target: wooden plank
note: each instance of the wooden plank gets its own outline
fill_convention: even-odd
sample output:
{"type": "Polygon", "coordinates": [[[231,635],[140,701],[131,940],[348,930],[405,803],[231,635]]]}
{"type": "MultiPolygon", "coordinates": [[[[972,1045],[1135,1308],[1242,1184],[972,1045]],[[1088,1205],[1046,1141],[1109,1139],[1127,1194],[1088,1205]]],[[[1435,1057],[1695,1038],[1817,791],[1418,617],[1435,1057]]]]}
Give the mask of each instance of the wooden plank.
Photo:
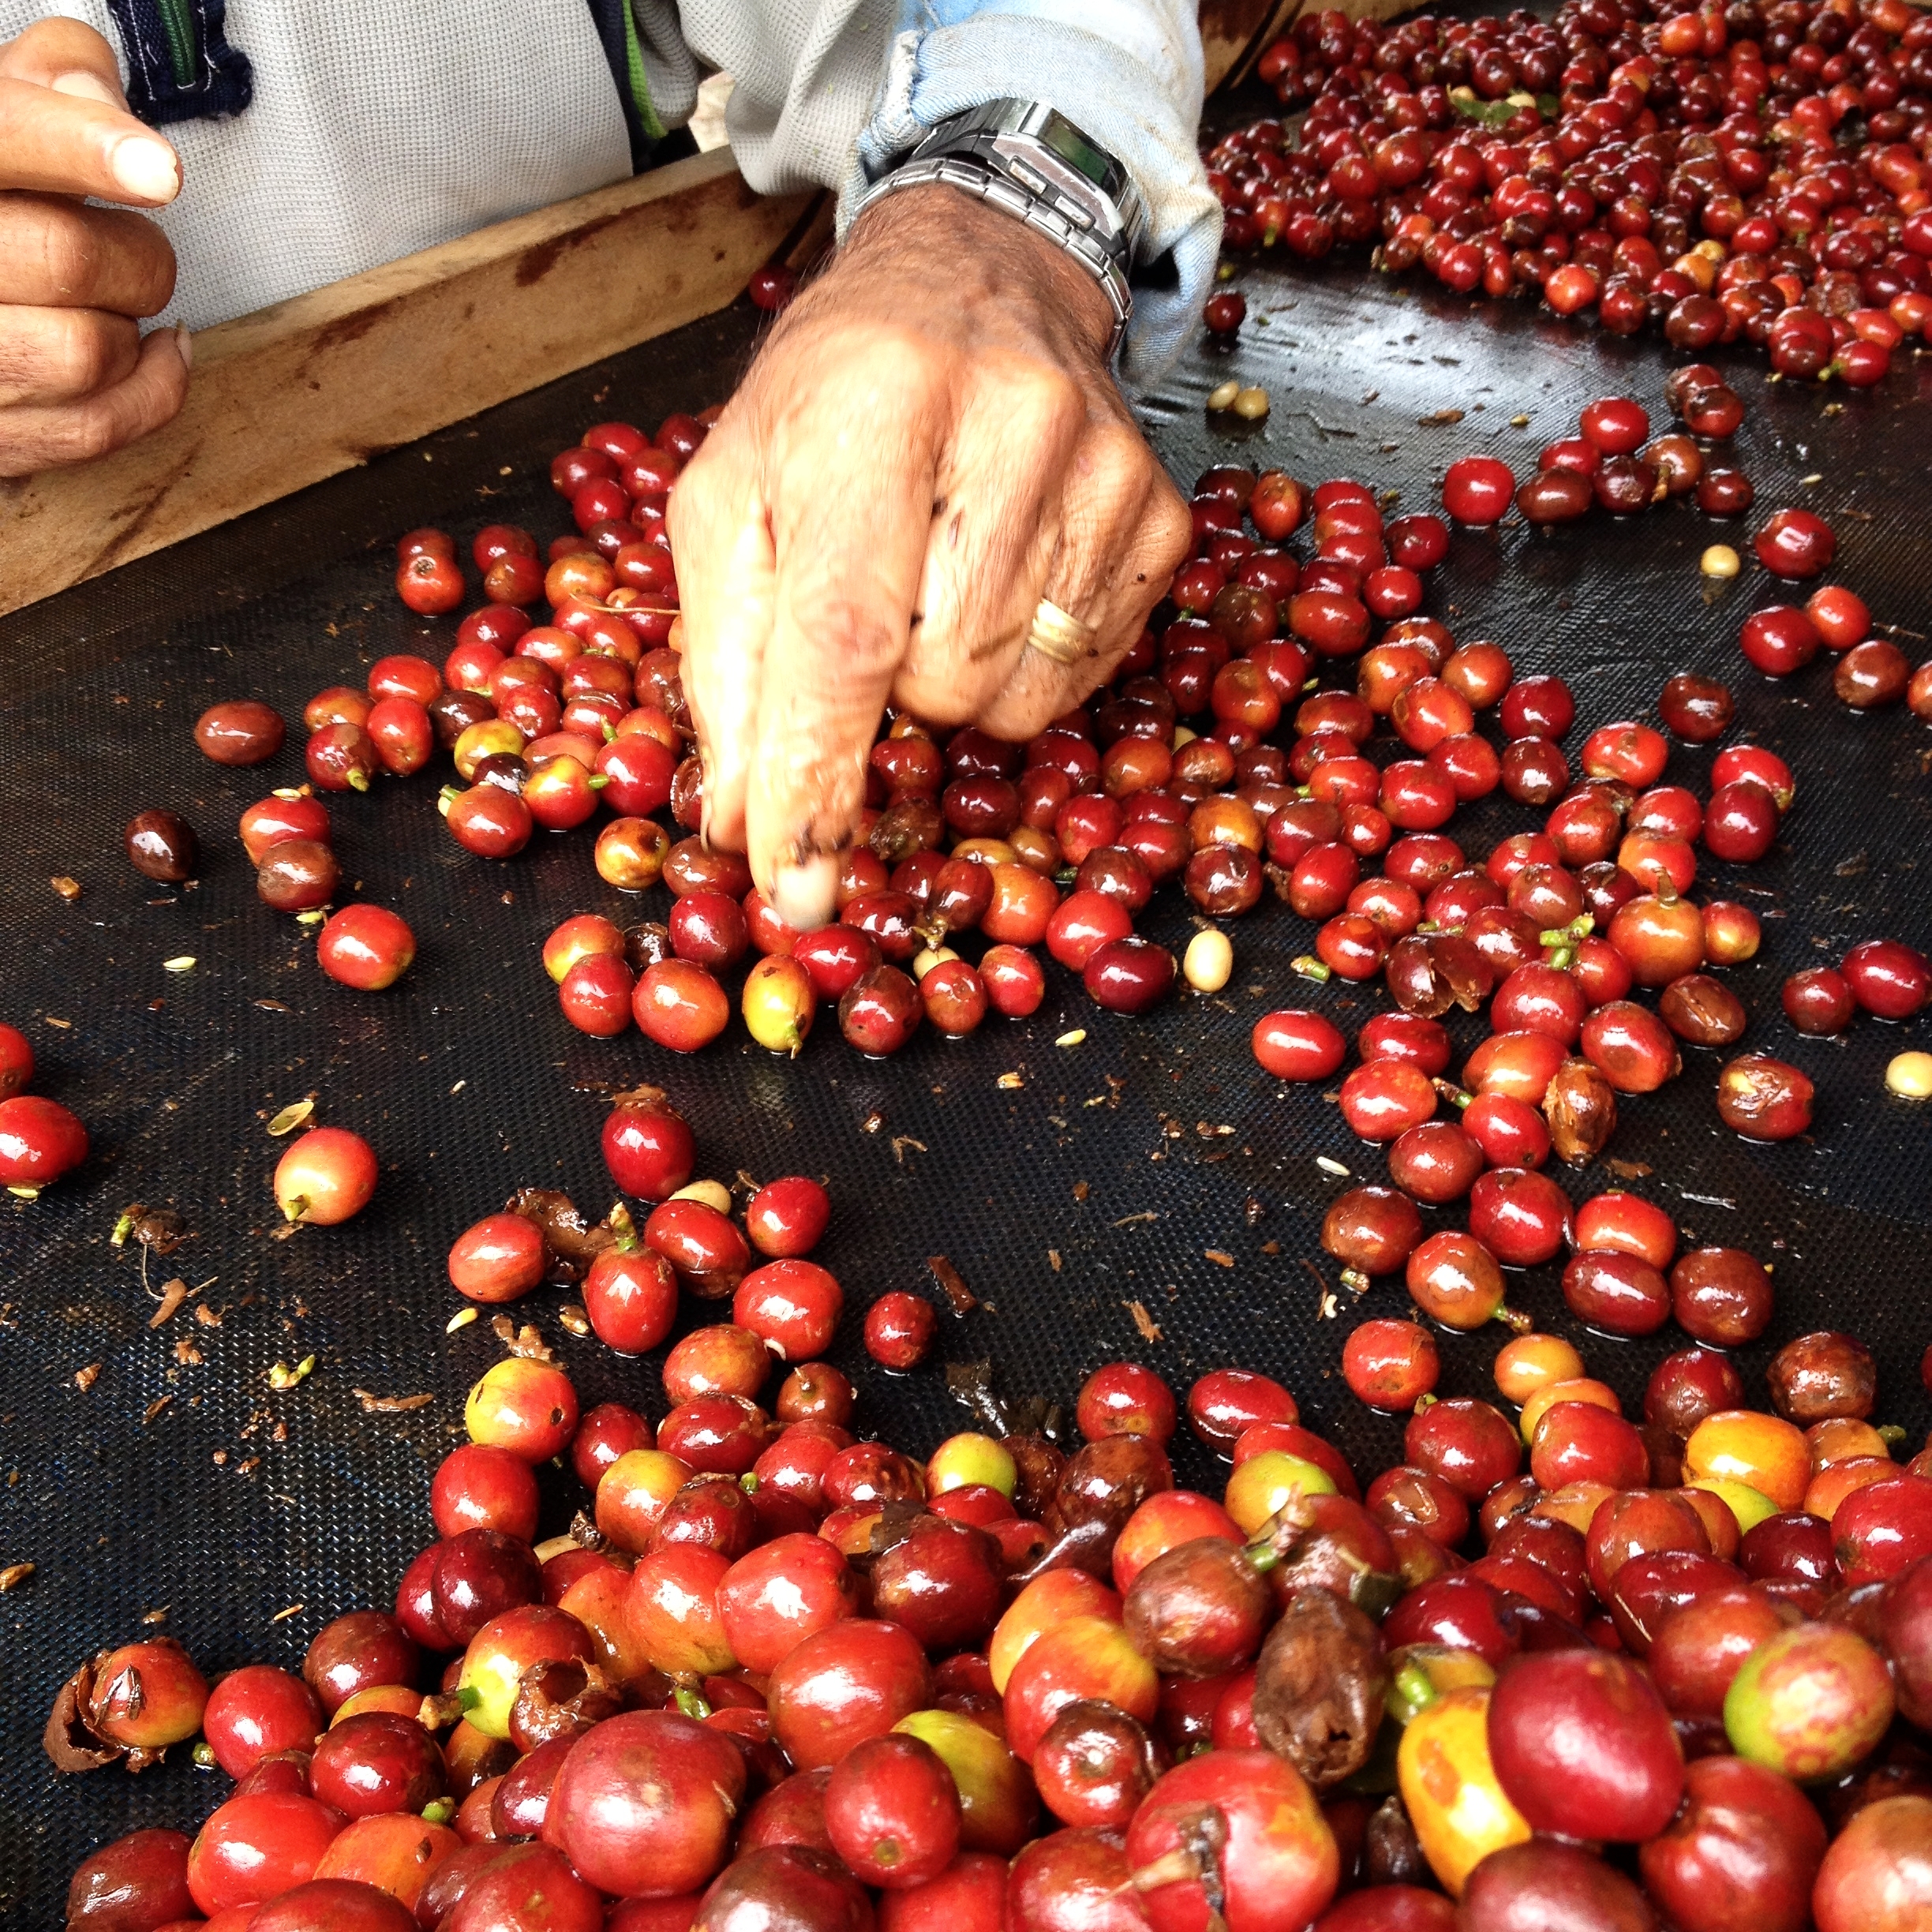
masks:
{"type": "Polygon", "coordinates": [[[1291,17],[1296,0],[1200,0],[1199,15],[1204,63],[1206,92],[1213,93],[1230,75],[1246,66],[1256,52],[1256,39],[1285,10],[1291,17]]]}
{"type": "Polygon", "coordinates": [[[725,305],[741,291],[752,271],[787,245],[812,236],[814,196],[759,198],[744,183],[728,149],[716,150],[503,223],[203,331],[194,338],[195,371],[183,413],[162,431],[99,462],[0,482],[0,612],[12,610],[201,530],[725,305]]]}

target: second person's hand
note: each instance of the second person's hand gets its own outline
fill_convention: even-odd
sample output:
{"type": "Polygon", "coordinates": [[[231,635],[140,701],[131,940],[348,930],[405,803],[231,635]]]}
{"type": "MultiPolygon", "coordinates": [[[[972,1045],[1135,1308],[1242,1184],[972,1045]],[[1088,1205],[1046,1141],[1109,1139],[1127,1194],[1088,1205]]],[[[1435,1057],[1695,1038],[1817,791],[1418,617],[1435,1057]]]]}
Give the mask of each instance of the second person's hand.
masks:
{"type": "Polygon", "coordinates": [[[857,822],[871,745],[888,700],[939,726],[973,721],[1002,738],[1023,741],[1101,684],[1136,638],[1184,552],[1191,528],[1187,509],[1133,423],[1104,362],[1112,313],[1099,286],[1069,257],[1009,216],[945,187],[929,185],[887,198],[862,216],[831,268],[788,309],[709,438],[672,492],[669,511],[683,608],[684,680],[706,762],[706,833],[748,853],[754,879],[784,919],[803,930],[833,913],[837,852],[857,822]],[[1046,612],[1050,650],[1028,642],[1045,601],[1077,621],[1068,627],[1046,612]]]}
{"type": "Polygon", "coordinates": [[[185,333],[162,329],[141,340],[137,321],[165,308],[174,289],[175,259],[162,230],[132,208],[164,205],[180,190],[179,164],[170,145],[127,112],[112,51],[96,32],[73,19],[48,18],[0,46],[0,476],[23,474],[100,456],[155,429],[177,414],[187,391],[189,353],[185,333]],[[86,205],[84,196],[127,204],[113,208],[86,205]]]}

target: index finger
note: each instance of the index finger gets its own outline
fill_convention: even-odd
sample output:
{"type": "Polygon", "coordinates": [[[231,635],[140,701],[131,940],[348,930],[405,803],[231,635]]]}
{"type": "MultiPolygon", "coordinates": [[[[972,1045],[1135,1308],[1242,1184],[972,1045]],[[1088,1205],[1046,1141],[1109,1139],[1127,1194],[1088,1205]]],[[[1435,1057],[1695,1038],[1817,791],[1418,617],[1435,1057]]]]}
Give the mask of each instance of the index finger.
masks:
{"type": "Polygon", "coordinates": [[[728,412],[678,478],[666,510],[679,572],[683,635],[682,680],[703,755],[704,833],[730,848],[742,848],[747,777],[755,748],[759,682],[773,617],[776,575],[769,522],[751,438],[728,412]]]}
{"type": "Polygon", "coordinates": [[[839,850],[849,837],[862,803],[871,747],[907,646],[930,527],[934,470],[934,438],[915,399],[920,384],[882,373],[867,408],[841,408],[832,421],[817,412],[793,461],[780,448],[769,460],[778,485],[773,504],[777,560],[777,593],[758,698],[758,751],[748,777],[746,840],[753,876],[785,922],[803,930],[823,924],[834,910],[839,850]]]}
{"type": "Polygon", "coordinates": [[[172,200],[180,190],[179,163],[170,146],[127,112],[102,102],[21,80],[0,77],[0,188],[88,196],[135,206],[158,206],[172,200]]]}

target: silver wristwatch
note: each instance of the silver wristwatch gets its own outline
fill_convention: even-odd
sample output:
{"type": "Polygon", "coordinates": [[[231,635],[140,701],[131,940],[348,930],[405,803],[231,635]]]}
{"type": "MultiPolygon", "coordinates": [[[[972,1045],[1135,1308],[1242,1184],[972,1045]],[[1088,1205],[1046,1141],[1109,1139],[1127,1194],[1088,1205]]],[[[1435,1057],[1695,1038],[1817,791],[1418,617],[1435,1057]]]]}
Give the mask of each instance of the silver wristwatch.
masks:
{"type": "Polygon", "coordinates": [[[900,163],[866,189],[854,210],[854,218],[883,197],[915,185],[938,183],[972,194],[1015,216],[1055,243],[1091,273],[1106,293],[1116,319],[1108,354],[1117,355],[1133,309],[1129,276],[1138,260],[1149,222],[1146,203],[1121,164],[1050,104],[1002,99],[940,122],[900,163]]]}

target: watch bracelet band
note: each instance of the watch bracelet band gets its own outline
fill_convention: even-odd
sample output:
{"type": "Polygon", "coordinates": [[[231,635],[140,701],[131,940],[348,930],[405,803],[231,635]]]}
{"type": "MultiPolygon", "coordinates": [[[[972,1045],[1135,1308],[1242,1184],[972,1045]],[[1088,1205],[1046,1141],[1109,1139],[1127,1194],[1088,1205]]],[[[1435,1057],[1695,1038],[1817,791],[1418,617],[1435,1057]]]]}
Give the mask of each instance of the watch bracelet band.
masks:
{"type": "Polygon", "coordinates": [[[876,201],[907,188],[927,185],[946,185],[982,200],[1019,219],[1074,258],[1101,285],[1115,320],[1106,351],[1110,364],[1118,357],[1133,309],[1133,295],[1125,271],[1112,254],[1090,234],[1077,229],[1056,211],[1032,196],[981,161],[950,155],[912,160],[880,178],[867,189],[854,210],[854,219],[876,201]]]}

